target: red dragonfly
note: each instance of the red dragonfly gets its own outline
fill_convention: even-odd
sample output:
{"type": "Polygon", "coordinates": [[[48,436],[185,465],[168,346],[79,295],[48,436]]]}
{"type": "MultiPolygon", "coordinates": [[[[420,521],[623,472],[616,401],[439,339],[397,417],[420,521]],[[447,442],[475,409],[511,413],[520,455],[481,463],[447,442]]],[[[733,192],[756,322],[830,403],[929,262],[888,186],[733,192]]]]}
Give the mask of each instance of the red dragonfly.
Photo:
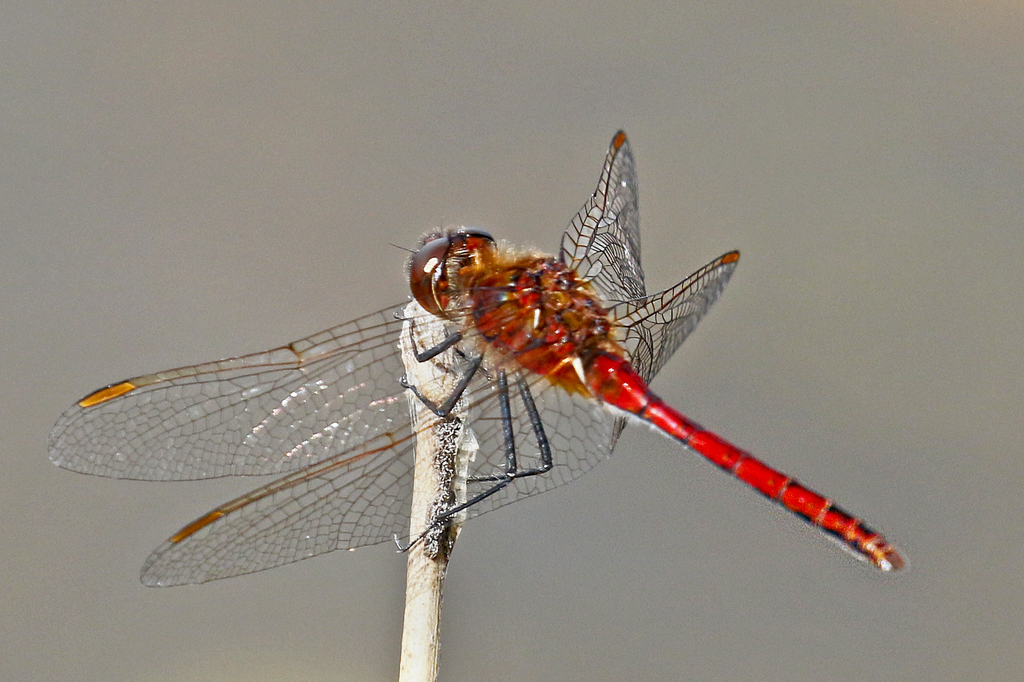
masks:
{"type": "Polygon", "coordinates": [[[611,143],[596,192],[570,222],[556,257],[499,245],[483,231],[465,229],[428,235],[409,261],[410,285],[419,310],[404,302],[269,351],[131,378],[91,393],[71,407],[57,422],[48,441],[53,463],[78,472],[116,478],[164,481],[275,474],[281,477],[211,511],[180,530],[151,554],[141,570],[146,585],[197,583],[262,570],[334,550],[378,543],[408,533],[416,432],[448,420],[456,407],[467,416],[479,450],[464,471],[465,493],[430,521],[434,528],[568,483],[610,454],[627,420],[646,422],[832,537],[857,557],[887,572],[901,568],[904,560],[884,537],[822,496],[688,419],[650,392],[649,383],[721,293],[740,257],[735,251],[724,254],[666,291],[647,295],[641,263],[635,162],[624,132],[618,132],[611,143]],[[445,336],[436,346],[414,348],[417,362],[435,362],[451,381],[446,400],[430,401],[430,386],[417,386],[405,376],[399,338],[432,321],[442,321],[445,336]],[[438,416],[414,427],[409,401],[419,401],[438,416]]]}

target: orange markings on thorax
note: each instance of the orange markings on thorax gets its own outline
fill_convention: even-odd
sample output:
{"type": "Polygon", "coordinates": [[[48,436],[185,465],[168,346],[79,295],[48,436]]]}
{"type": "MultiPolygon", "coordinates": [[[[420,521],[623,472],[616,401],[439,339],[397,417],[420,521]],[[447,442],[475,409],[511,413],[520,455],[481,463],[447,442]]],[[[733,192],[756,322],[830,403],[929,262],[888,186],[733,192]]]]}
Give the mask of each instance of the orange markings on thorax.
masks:
{"type": "Polygon", "coordinates": [[[460,288],[465,294],[470,321],[484,340],[503,355],[514,357],[524,368],[541,375],[568,391],[590,394],[582,375],[592,358],[600,350],[622,356],[623,351],[611,337],[613,322],[592,287],[575,272],[551,257],[535,254],[517,255],[497,248],[478,255],[461,269],[458,276],[460,288]]]}

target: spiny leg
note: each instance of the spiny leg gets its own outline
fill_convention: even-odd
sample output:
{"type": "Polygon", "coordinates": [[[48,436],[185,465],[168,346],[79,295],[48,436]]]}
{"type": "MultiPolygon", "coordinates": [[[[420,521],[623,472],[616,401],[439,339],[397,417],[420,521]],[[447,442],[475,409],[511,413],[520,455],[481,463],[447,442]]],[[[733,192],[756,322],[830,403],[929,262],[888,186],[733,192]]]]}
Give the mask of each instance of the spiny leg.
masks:
{"type": "Polygon", "coordinates": [[[501,474],[469,478],[469,482],[482,482],[495,481],[494,485],[464,502],[439,514],[432,522],[430,527],[406,545],[399,543],[396,535],[396,543],[401,551],[406,551],[456,514],[497,493],[518,478],[543,474],[552,469],[553,461],[549,441],[544,430],[543,423],[528,385],[522,377],[517,378],[516,383],[537,442],[541,463],[539,467],[519,470],[515,446],[515,436],[510,403],[507,376],[505,370],[499,370],[497,378],[499,409],[502,426],[506,464],[506,470],[501,474]]]}
{"type": "MultiPolygon", "coordinates": [[[[471,360],[452,392],[444,402],[439,405],[422,395],[418,388],[409,382],[406,374],[399,378],[399,382],[402,387],[411,391],[431,412],[442,418],[447,417],[463,394],[482,362],[482,356],[477,356],[471,360]]],[[[426,362],[452,347],[462,339],[462,334],[456,330],[435,346],[422,351],[415,351],[416,345],[412,329],[415,323],[410,326],[410,337],[415,358],[419,362],[426,362]]],[[[463,358],[467,357],[456,348],[456,352],[463,358]]]]}
{"type": "Polygon", "coordinates": [[[545,473],[552,468],[553,463],[550,445],[544,429],[543,424],[527,382],[521,376],[516,379],[516,384],[523,402],[532,429],[537,442],[541,463],[539,467],[520,470],[515,456],[514,445],[514,439],[511,433],[511,418],[505,423],[503,414],[503,424],[506,440],[506,470],[504,474],[487,476],[471,477],[470,481],[498,481],[508,478],[520,478],[545,473]]]}
{"type": "MultiPolygon", "coordinates": [[[[400,552],[404,552],[423,540],[429,534],[448,522],[451,517],[501,490],[513,480],[516,464],[515,448],[506,372],[499,369],[497,380],[498,398],[503,432],[506,461],[506,471],[504,475],[482,478],[470,477],[469,481],[498,481],[495,485],[470,499],[435,516],[427,528],[407,544],[403,545],[395,534],[394,540],[400,552]]],[[[425,399],[411,386],[406,386],[429,408],[433,410],[430,402],[425,399]]]]}
{"type": "MultiPolygon", "coordinates": [[[[436,345],[423,351],[413,351],[417,361],[422,363],[435,357],[463,339],[461,332],[457,331],[448,335],[446,338],[436,345]]],[[[409,325],[410,338],[412,342],[412,348],[416,347],[415,339],[413,336],[413,329],[415,322],[409,325]]]]}
{"type": "Polygon", "coordinates": [[[525,380],[520,376],[516,381],[532,428],[537,441],[541,462],[541,467],[520,472],[519,476],[535,475],[547,472],[553,467],[553,461],[549,442],[544,430],[543,423],[541,419],[529,387],[525,380]]]}
{"type": "Polygon", "coordinates": [[[517,379],[516,384],[522,398],[532,429],[537,440],[541,463],[539,467],[524,469],[519,468],[515,447],[515,437],[506,371],[500,370],[497,377],[499,408],[502,424],[506,464],[506,470],[501,474],[469,477],[469,482],[497,482],[493,486],[475,495],[465,502],[439,515],[438,520],[447,518],[499,492],[515,479],[542,474],[550,470],[553,465],[551,450],[540,416],[528,386],[521,376],[517,379]]]}
{"type": "Polygon", "coordinates": [[[482,363],[483,357],[477,356],[471,360],[460,378],[458,383],[445,401],[439,405],[426,398],[415,386],[408,382],[407,377],[403,375],[399,381],[403,388],[410,390],[429,410],[439,417],[447,417],[463,394],[482,363]]]}

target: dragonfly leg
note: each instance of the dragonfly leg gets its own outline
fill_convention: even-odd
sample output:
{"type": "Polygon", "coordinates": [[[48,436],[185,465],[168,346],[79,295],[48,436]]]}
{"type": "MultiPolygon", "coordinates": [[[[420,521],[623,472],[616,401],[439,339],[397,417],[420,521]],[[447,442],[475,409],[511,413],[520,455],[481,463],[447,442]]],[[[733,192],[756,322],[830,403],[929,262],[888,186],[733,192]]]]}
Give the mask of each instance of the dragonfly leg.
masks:
{"type": "MultiPolygon", "coordinates": [[[[541,463],[539,467],[524,469],[519,469],[515,448],[507,383],[503,373],[498,376],[499,403],[503,423],[506,457],[506,471],[502,474],[486,476],[476,476],[469,478],[471,482],[503,481],[546,473],[553,465],[551,450],[539,413],[528,385],[520,376],[516,383],[537,442],[541,463]]],[[[481,499],[493,493],[486,490],[481,499]]]]}
{"type": "Polygon", "coordinates": [[[549,471],[553,465],[551,449],[539,413],[528,385],[521,377],[517,379],[516,385],[525,408],[538,445],[541,462],[539,468],[519,469],[516,452],[508,384],[506,372],[502,370],[498,372],[497,383],[499,406],[503,429],[506,469],[502,474],[468,478],[472,482],[495,482],[492,486],[468,499],[467,501],[438,514],[428,528],[407,544],[402,544],[396,535],[394,539],[399,550],[403,553],[418,543],[456,514],[497,493],[518,478],[543,474],[549,471]]]}
{"type": "Polygon", "coordinates": [[[486,476],[474,476],[469,478],[469,482],[496,482],[493,486],[475,495],[467,501],[448,510],[437,518],[443,519],[459,512],[495,494],[516,479],[543,474],[549,471],[553,465],[551,449],[538,411],[527,383],[520,377],[516,383],[536,438],[541,462],[540,466],[531,468],[520,468],[516,452],[507,376],[504,371],[499,371],[497,379],[499,406],[503,429],[506,466],[504,473],[486,476]]]}
{"type": "Polygon", "coordinates": [[[545,473],[552,468],[553,463],[550,445],[547,437],[538,411],[528,384],[520,376],[517,380],[517,385],[532,428],[537,441],[541,462],[540,467],[518,471],[516,477],[530,476],[545,473]]]}
{"type": "MultiPolygon", "coordinates": [[[[408,380],[404,374],[399,380],[401,385],[412,392],[422,403],[436,415],[443,418],[449,414],[463,393],[482,362],[482,355],[471,360],[463,375],[449,397],[443,403],[438,404],[428,399],[413,385],[408,380]]],[[[435,346],[421,351],[416,351],[416,341],[413,333],[414,321],[409,326],[410,340],[414,355],[418,362],[426,362],[452,347],[462,339],[462,334],[458,331],[452,333],[435,346]]],[[[463,359],[467,357],[460,349],[455,348],[456,354],[463,359]]]]}
{"type": "Polygon", "coordinates": [[[466,368],[458,383],[446,400],[439,405],[428,399],[413,385],[407,379],[404,374],[399,380],[403,388],[411,391],[431,412],[442,418],[447,417],[466,389],[482,363],[483,357],[482,355],[472,359],[466,368]]]}
{"type": "MultiPolygon", "coordinates": [[[[422,363],[435,357],[463,339],[461,332],[457,331],[447,336],[446,338],[436,345],[422,351],[414,351],[415,357],[417,361],[422,363]]],[[[415,325],[415,321],[411,321],[409,328],[411,347],[416,348],[416,342],[413,333],[413,329],[415,325]]]]}
{"type": "Polygon", "coordinates": [[[494,481],[494,485],[464,502],[449,509],[436,517],[431,527],[409,545],[411,546],[421,539],[428,532],[439,524],[445,522],[454,515],[495,494],[506,487],[519,475],[517,469],[517,462],[506,371],[499,370],[497,380],[498,398],[503,431],[506,462],[506,470],[503,474],[484,477],[470,477],[469,482],[494,481]]]}

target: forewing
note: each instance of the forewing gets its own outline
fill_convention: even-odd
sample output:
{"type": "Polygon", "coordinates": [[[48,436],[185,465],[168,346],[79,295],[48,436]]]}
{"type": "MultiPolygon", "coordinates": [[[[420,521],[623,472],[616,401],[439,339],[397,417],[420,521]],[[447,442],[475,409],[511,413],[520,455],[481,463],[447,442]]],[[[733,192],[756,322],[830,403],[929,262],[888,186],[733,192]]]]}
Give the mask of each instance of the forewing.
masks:
{"type": "Polygon", "coordinates": [[[606,301],[613,302],[635,299],[645,295],[644,277],[641,265],[637,182],[635,163],[625,132],[619,131],[612,140],[596,191],[570,223],[562,238],[559,258],[592,284],[606,301]]]}
{"type": "Polygon", "coordinates": [[[398,379],[403,373],[397,342],[402,321],[396,315],[403,306],[394,306],[269,351],[133,378],[89,395],[65,412],[49,435],[50,458],[58,465],[79,472],[117,478],[149,480],[188,480],[234,475],[262,475],[293,471],[354,448],[383,432],[409,428],[408,408],[398,379]]]}
{"type": "Polygon", "coordinates": [[[627,350],[631,364],[639,372],[646,382],[650,382],[684,340],[696,327],[701,318],[718,298],[738,263],[739,253],[735,251],[720,256],[674,286],[661,292],[612,306],[611,312],[621,330],[623,344],[627,350]]]}

